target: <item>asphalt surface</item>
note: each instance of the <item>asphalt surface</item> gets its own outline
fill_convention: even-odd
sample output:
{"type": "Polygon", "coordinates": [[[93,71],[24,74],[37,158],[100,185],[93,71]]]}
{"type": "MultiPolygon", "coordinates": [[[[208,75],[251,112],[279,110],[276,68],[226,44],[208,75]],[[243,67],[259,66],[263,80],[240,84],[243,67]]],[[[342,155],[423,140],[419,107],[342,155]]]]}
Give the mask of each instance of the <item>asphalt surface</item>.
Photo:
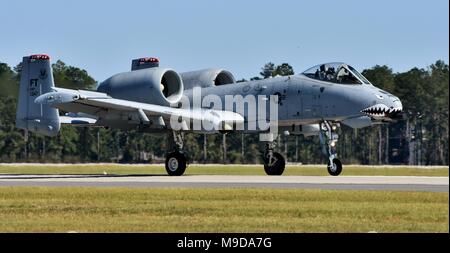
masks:
{"type": "Polygon", "coordinates": [[[53,175],[7,174],[0,174],[0,187],[5,186],[38,186],[61,187],[75,186],[78,187],[138,187],[142,188],[161,187],[190,188],[288,188],[311,189],[325,189],[368,190],[420,191],[439,192],[449,192],[449,177],[430,177],[408,176],[340,176],[336,177],[328,176],[251,176],[241,175],[237,176],[219,175],[187,175],[179,177],[172,177],[164,175],[111,175],[95,174],[73,175],[53,175]]]}

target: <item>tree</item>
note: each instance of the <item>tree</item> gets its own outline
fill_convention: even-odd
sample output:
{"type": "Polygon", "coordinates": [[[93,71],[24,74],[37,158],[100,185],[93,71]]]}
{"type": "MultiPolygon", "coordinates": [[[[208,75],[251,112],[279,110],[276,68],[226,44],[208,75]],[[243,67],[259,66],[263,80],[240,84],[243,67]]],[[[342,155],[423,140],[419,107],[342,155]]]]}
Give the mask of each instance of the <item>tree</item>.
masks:
{"type": "Polygon", "coordinates": [[[419,132],[418,141],[419,147],[422,146],[423,138],[424,136],[426,140],[423,144],[426,148],[425,158],[432,164],[448,164],[448,160],[449,156],[448,151],[448,126],[449,104],[449,66],[442,61],[438,61],[428,68],[428,75],[422,84],[424,93],[423,96],[424,103],[423,104],[421,117],[416,120],[420,127],[415,131],[419,132]],[[421,133],[423,129],[421,127],[425,127],[426,133],[421,133]]]}
{"type": "Polygon", "coordinates": [[[96,81],[88,74],[86,70],[80,69],[76,67],[71,66],[67,66],[65,63],[59,60],[54,64],[52,64],[53,74],[55,83],[59,87],[67,88],[72,89],[80,89],[89,90],[95,88],[96,81]]]}
{"type": "Polygon", "coordinates": [[[266,63],[262,69],[262,71],[260,73],[261,76],[265,79],[273,76],[273,73],[275,69],[275,64],[271,62],[267,63],[266,63]]]}
{"type": "MultiPolygon", "coordinates": [[[[260,74],[264,79],[271,77],[278,76],[276,75],[282,76],[293,75],[294,71],[292,67],[287,63],[282,63],[282,64],[275,67],[275,63],[269,62],[264,65],[260,74]]],[[[260,78],[258,77],[254,77],[249,80],[260,80],[260,78]]]]}
{"type": "Polygon", "coordinates": [[[0,62],[0,96],[8,96],[17,97],[19,85],[18,87],[18,80],[16,77],[16,75],[7,64],[3,63],[0,62]]]}
{"type": "Polygon", "coordinates": [[[393,92],[394,88],[394,75],[392,71],[389,67],[385,65],[381,66],[379,65],[375,65],[375,66],[369,69],[362,71],[362,74],[374,85],[384,90],[391,92],[393,92]]]}
{"type": "Polygon", "coordinates": [[[294,73],[293,67],[291,66],[287,63],[283,63],[283,64],[277,66],[275,70],[273,71],[272,76],[278,76],[276,75],[283,76],[293,75],[294,73]]]}
{"type": "Polygon", "coordinates": [[[21,62],[14,67],[14,71],[16,74],[16,80],[19,81],[20,81],[20,78],[22,69],[23,65],[22,67],[22,62],[21,62]]]}

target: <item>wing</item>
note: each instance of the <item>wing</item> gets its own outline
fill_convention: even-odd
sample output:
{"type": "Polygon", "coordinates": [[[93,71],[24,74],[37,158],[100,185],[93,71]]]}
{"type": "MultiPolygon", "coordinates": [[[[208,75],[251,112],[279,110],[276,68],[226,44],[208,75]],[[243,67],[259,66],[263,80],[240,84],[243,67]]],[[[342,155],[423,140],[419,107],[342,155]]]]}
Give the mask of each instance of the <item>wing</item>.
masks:
{"type": "MultiPolygon", "coordinates": [[[[42,104],[46,104],[56,108],[78,114],[81,113],[99,117],[106,116],[110,113],[135,113],[143,123],[150,121],[148,117],[162,117],[165,121],[182,119],[181,126],[182,130],[189,130],[187,126],[186,120],[192,120],[205,121],[212,125],[214,130],[231,130],[234,124],[242,124],[244,120],[243,116],[237,113],[229,111],[224,111],[200,108],[177,108],[137,102],[113,98],[104,93],[80,90],[74,90],[54,87],[52,92],[45,93],[35,99],[35,103],[42,104]]],[[[78,120],[82,123],[92,124],[94,119],[87,117],[70,117],[66,116],[63,121],[69,123],[78,120]]]]}

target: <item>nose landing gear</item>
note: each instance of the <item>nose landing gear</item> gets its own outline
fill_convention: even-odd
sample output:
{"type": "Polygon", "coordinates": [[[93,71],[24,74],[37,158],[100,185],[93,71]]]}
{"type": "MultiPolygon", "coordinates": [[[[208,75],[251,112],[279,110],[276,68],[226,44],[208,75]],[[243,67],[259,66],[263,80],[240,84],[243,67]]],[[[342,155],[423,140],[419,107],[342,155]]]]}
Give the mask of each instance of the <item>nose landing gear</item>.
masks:
{"type": "Polygon", "coordinates": [[[339,136],[335,133],[333,133],[333,127],[327,121],[323,121],[320,125],[320,129],[319,136],[320,142],[322,149],[323,154],[327,156],[328,160],[327,169],[329,174],[333,176],[338,176],[342,171],[342,165],[341,161],[337,157],[337,153],[335,147],[339,136]]]}
{"type": "Polygon", "coordinates": [[[342,164],[339,159],[335,158],[332,161],[332,163],[328,162],[327,169],[329,174],[333,176],[338,176],[342,171],[342,164]]]}

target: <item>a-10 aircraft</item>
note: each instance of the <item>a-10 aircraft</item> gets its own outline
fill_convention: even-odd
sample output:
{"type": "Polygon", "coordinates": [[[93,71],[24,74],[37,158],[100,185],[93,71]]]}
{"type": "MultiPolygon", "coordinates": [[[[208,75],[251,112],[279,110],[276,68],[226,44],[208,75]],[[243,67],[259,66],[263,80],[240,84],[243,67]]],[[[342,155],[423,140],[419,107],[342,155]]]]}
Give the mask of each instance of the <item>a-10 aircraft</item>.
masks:
{"type": "Polygon", "coordinates": [[[335,148],[338,137],[336,130],[342,123],[355,129],[395,121],[401,118],[403,114],[401,101],[395,96],[374,86],[361,74],[349,65],[342,63],[331,63],[315,66],[298,75],[282,76],[253,81],[236,83],[232,73],[222,69],[208,69],[182,73],[178,73],[171,69],[159,67],[159,60],[155,58],[143,58],[132,60],[131,71],[114,75],[99,84],[96,91],[76,90],[55,87],[49,56],[40,54],[23,57],[16,122],[18,128],[50,136],[58,135],[61,123],[87,127],[105,127],[113,129],[134,130],[150,133],[168,133],[171,145],[166,157],[165,167],[169,175],[183,175],[187,166],[187,161],[183,146],[184,133],[191,132],[206,133],[228,133],[234,131],[249,133],[260,133],[260,141],[266,142],[266,148],[263,154],[264,168],[267,175],[281,175],[285,168],[285,158],[274,150],[278,133],[289,135],[319,135],[322,151],[328,159],[327,169],[330,175],[337,176],[342,172],[342,163],[337,157],[335,148]],[[59,110],[67,113],[61,116],[59,110]]]}

